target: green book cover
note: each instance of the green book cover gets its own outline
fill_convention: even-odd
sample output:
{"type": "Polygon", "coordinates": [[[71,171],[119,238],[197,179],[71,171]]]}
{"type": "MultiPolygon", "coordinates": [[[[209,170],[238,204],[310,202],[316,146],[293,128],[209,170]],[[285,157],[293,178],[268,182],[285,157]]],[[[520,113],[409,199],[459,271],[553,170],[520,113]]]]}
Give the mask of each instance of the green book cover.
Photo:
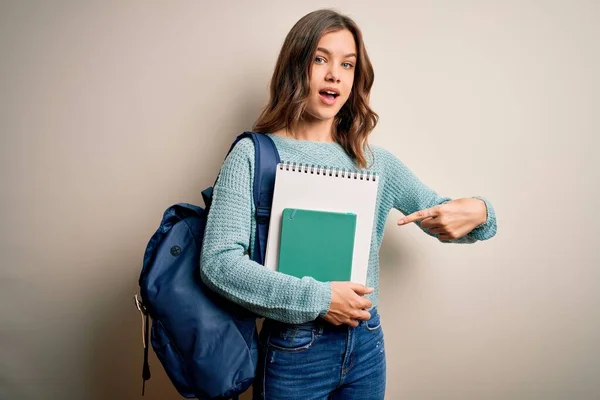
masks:
{"type": "Polygon", "coordinates": [[[319,281],[325,282],[332,281],[350,281],[351,277],[356,224],[356,214],[348,213],[286,208],[283,211],[280,240],[278,271],[284,273],[301,278],[305,276],[310,276],[319,281]]]}

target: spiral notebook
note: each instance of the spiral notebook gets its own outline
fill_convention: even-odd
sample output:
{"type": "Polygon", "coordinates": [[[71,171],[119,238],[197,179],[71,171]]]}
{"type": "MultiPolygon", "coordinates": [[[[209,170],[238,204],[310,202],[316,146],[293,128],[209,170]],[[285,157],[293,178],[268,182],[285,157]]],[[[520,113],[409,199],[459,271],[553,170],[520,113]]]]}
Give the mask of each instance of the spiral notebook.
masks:
{"type": "Polygon", "coordinates": [[[356,214],[356,225],[354,245],[352,260],[352,271],[350,281],[365,285],[367,274],[371,243],[374,227],[375,210],[379,180],[376,174],[369,171],[351,171],[343,169],[283,162],[277,166],[274,190],[265,257],[265,266],[273,271],[278,271],[278,262],[283,211],[287,208],[294,208],[310,210],[352,213],[356,214]]]}

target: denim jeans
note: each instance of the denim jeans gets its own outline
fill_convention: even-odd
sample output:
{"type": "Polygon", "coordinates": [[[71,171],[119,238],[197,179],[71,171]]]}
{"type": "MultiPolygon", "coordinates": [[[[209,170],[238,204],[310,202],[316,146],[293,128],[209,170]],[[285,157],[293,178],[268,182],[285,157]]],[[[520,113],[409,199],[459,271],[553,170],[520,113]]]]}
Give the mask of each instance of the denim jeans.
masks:
{"type": "Polygon", "coordinates": [[[321,319],[301,324],[288,324],[268,319],[264,321],[259,337],[259,361],[253,388],[253,400],[297,399],[316,400],[336,399],[352,400],[356,399],[367,400],[384,399],[386,366],[383,333],[378,312],[374,308],[369,310],[372,319],[360,322],[356,328],[345,325],[335,326],[321,319]]]}

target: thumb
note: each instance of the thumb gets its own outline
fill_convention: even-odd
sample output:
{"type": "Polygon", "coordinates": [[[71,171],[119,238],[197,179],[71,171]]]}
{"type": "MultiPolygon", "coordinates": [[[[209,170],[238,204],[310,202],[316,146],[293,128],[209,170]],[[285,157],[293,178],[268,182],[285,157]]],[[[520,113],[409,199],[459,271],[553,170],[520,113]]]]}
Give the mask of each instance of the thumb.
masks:
{"type": "Polygon", "coordinates": [[[351,286],[351,289],[360,295],[372,293],[374,289],[369,287],[367,287],[361,284],[356,284],[356,283],[351,286]]]}

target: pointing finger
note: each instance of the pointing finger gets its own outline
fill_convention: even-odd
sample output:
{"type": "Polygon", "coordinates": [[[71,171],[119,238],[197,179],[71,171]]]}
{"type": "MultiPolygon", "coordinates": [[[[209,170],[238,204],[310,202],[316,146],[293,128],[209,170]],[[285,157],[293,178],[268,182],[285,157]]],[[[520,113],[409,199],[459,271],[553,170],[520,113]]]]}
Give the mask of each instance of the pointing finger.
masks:
{"type": "Polygon", "coordinates": [[[425,219],[425,218],[434,217],[438,215],[438,210],[434,207],[435,208],[430,208],[418,211],[407,216],[406,216],[398,221],[398,225],[403,225],[425,219]]]}

